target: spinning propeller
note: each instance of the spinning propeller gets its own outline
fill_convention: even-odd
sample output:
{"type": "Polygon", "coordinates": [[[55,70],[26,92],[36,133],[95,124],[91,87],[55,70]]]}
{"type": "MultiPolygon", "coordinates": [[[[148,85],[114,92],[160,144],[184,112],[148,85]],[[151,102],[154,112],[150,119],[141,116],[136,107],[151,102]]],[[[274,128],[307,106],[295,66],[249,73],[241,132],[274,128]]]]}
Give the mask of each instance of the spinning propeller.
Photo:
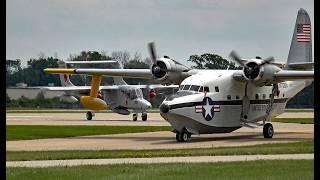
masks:
{"type": "Polygon", "coordinates": [[[244,73],[247,78],[252,80],[253,79],[254,79],[259,75],[260,71],[260,67],[264,66],[265,64],[269,64],[274,61],[274,57],[272,56],[266,58],[261,60],[261,62],[259,63],[256,61],[251,61],[247,63],[247,60],[241,59],[241,58],[234,50],[230,53],[229,57],[233,60],[237,62],[239,64],[244,67],[244,73]]]}
{"type": "Polygon", "coordinates": [[[153,74],[157,77],[162,77],[166,74],[168,70],[165,64],[161,61],[158,61],[157,63],[157,58],[154,42],[149,43],[148,45],[150,56],[152,60],[153,64],[151,70],[152,74],[153,74]]]}

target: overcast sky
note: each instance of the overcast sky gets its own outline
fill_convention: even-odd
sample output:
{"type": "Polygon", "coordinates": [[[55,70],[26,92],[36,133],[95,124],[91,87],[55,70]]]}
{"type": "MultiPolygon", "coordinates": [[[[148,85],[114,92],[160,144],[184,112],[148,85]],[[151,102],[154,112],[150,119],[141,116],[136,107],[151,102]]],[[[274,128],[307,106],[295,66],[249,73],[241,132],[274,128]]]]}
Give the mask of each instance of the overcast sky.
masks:
{"type": "Polygon", "coordinates": [[[66,60],[70,54],[78,54],[83,50],[106,51],[109,56],[112,51],[127,50],[133,55],[136,51],[141,53],[143,58],[148,56],[147,43],[155,40],[158,55],[167,55],[185,64],[190,65],[185,61],[193,54],[215,53],[227,58],[233,48],[244,58],[250,58],[258,55],[264,57],[272,55],[280,62],[286,61],[292,36],[294,25],[299,8],[305,8],[309,14],[313,24],[314,15],[313,0],[192,0],[55,0],[7,0],[6,5],[6,59],[20,59],[26,62],[31,58],[37,58],[41,51],[47,56],[54,56],[55,51],[60,59],[66,60]]]}

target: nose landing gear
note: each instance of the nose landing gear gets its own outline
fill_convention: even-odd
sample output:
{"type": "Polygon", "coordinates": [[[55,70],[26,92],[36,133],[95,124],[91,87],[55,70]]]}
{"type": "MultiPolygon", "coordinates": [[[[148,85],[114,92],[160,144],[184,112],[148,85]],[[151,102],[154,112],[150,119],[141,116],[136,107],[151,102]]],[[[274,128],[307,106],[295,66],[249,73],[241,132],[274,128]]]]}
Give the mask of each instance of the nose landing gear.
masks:
{"type": "Polygon", "coordinates": [[[147,121],[147,113],[142,113],[142,121],[147,121]]]}
{"type": "Polygon", "coordinates": [[[133,121],[137,121],[138,117],[138,116],[135,112],[133,115],[133,121]]]}

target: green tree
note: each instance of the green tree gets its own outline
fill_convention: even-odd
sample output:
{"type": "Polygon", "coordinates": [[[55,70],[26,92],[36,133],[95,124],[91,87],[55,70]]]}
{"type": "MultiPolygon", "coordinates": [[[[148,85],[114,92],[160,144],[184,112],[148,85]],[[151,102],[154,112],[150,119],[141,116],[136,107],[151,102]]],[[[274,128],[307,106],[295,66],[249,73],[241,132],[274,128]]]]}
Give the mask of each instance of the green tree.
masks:
{"type": "Polygon", "coordinates": [[[8,80],[8,85],[13,86],[17,83],[23,82],[28,84],[30,86],[47,86],[49,82],[50,83],[54,83],[56,85],[60,85],[59,77],[58,79],[56,75],[44,73],[43,69],[48,68],[58,67],[57,61],[59,60],[52,57],[44,58],[46,57],[42,56],[37,59],[30,59],[27,63],[27,67],[23,69],[21,69],[11,75],[10,76],[8,80]]]}
{"type": "Polygon", "coordinates": [[[227,60],[216,54],[204,53],[206,54],[198,55],[191,55],[187,61],[197,64],[195,66],[191,66],[194,68],[201,69],[241,69],[241,67],[240,66],[236,66],[235,63],[232,62],[227,60]]]}

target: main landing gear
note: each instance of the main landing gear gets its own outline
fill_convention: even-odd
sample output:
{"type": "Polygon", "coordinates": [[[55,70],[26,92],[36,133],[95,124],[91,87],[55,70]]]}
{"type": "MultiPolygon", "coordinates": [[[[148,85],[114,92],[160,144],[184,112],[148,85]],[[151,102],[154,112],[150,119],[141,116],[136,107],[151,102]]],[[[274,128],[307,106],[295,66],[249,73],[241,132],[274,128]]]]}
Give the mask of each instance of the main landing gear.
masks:
{"type": "MultiPolygon", "coordinates": [[[[141,114],[142,121],[147,121],[147,113],[142,113],[142,116],[141,114]]],[[[138,115],[139,114],[135,113],[133,115],[133,121],[137,121],[138,119],[138,115]]]]}
{"type": "Polygon", "coordinates": [[[133,121],[137,121],[138,117],[138,116],[135,112],[133,115],[133,121]]]}
{"type": "Polygon", "coordinates": [[[86,114],[86,119],[88,120],[92,120],[92,118],[94,115],[94,113],[90,111],[89,110],[86,114]]]}
{"type": "Polygon", "coordinates": [[[272,138],[274,133],[273,125],[270,123],[266,123],[263,127],[263,132],[264,138],[272,138]]]}
{"type": "Polygon", "coordinates": [[[177,142],[184,142],[188,141],[191,137],[191,133],[190,133],[184,129],[185,130],[183,130],[180,132],[177,131],[176,134],[176,138],[177,142]]]}

